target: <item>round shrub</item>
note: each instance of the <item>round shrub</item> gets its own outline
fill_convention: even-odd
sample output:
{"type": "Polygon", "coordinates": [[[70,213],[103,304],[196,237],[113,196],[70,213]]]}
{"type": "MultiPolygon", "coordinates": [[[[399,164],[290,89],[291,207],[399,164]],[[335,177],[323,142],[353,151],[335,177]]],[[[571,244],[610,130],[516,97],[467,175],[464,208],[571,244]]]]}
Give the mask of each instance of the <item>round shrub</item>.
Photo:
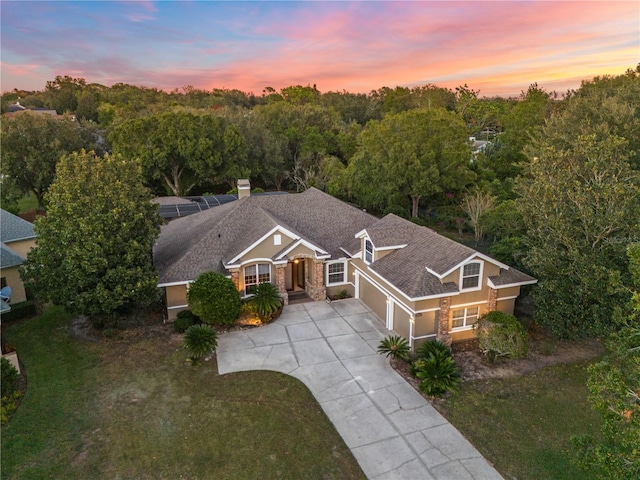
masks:
{"type": "Polygon", "coordinates": [[[195,324],[199,321],[198,317],[190,310],[185,310],[178,313],[176,318],[173,324],[174,330],[178,333],[183,333],[191,326],[195,324]]]}
{"type": "Polygon", "coordinates": [[[200,361],[215,350],[217,347],[217,334],[211,326],[204,324],[196,324],[187,329],[184,336],[184,347],[188,352],[192,361],[196,363],[200,361]]]}
{"type": "Polygon", "coordinates": [[[199,317],[202,322],[209,324],[232,324],[239,318],[241,302],[238,291],[233,283],[230,279],[219,273],[213,272],[208,272],[199,276],[190,286],[187,297],[189,306],[192,312],[199,317]]]}
{"type": "Polygon", "coordinates": [[[474,328],[477,334],[481,351],[491,359],[502,356],[509,356],[513,358],[521,358],[526,357],[528,350],[528,336],[522,324],[512,315],[497,311],[493,311],[485,314],[480,317],[474,328]]]}
{"type": "Polygon", "coordinates": [[[268,322],[279,311],[282,306],[282,299],[276,286],[269,282],[264,282],[257,285],[253,295],[249,301],[251,308],[258,316],[262,322],[268,322]]]}

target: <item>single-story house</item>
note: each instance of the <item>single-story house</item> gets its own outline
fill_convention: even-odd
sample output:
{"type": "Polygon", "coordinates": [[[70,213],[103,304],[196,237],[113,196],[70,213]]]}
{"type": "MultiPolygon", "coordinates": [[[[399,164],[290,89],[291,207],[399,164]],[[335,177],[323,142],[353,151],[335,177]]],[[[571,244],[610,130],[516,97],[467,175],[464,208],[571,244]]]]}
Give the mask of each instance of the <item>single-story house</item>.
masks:
{"type": "Polygon", "coordinates": [[[159,286],[165,290],[168,319],[174,319],[179,311],[187,309],[187,291],[191,282],[204,272],[215,271],[227,275],[234,283],[242,296],[249,296],[259,282],[273,282],[287,303],[290,292],[303,291],[316,302],[343,291],[362,300],[388,328],[407,338],[414,348],[427,339],[436,337],[447,342],[473,337],[473,323],[486,311],[497,310],[512,314],[521,286],[536,283],[535,279],[494,259],[445,237],[428,228],[420,226],[392,214],[380,219],[314,188],[298,194],[271,196],[253,196],[249,194],[248,182],[242,181],[238,200],[171,221],[163,227],[154,250],[154,262],[159,274],[159,286]]]}
{"type": "Polygon", "coordinates": [[[25,260],[28,252],[36,245],[36,237],[33,224],[0,208],[0,271],[0,289],[8,285],[11,289],[10,302],[14,304],[22,302],[27,300],[26,294],[23,282],[19,274],[19,268],[25,260]]]}

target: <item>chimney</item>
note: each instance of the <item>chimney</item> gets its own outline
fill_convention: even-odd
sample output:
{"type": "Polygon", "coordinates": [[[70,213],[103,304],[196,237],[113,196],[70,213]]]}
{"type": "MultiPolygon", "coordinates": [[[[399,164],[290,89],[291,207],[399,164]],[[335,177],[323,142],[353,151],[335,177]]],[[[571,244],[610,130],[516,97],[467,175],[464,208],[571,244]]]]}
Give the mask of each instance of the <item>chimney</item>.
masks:
{"type": "Polygon", "coordinates": [[[243,198],[251,196],[250,195],[250,183],[248,179],[239,179],[237,183],[238,198],[239,200],[243,198]]]}

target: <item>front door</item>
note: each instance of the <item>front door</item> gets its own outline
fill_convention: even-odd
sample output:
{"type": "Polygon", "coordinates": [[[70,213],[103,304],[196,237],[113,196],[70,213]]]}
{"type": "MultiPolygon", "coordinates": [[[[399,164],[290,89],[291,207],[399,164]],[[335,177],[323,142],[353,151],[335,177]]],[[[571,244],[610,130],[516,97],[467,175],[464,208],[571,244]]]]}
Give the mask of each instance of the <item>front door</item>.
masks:
{"type": "Polygon", "coordinates": [[[292,266],[292,280],[293,290],[303,290],[305,287],[305,263],[303,259],[298,260],[294,260],[292,266]]]}

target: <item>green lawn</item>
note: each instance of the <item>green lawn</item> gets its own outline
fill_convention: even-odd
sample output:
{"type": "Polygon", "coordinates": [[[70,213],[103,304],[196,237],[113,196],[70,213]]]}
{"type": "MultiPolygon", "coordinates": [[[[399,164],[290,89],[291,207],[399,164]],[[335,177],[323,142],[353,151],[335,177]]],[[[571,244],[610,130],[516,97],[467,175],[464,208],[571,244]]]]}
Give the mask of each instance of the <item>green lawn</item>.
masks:
{"type": "Polygon", "coordinates": [[[36,197],[33,193],[29,193],[22,198],[18,202],[18,208],[21,213],[31,211],[37,208],[38,205],[36,197]]]}
{"type": "Polygon", "coordinates": [[[558,480],[591,479],[589,475],[572,464],[570,454],[572,447],[570,439],[572,435],[591,434],[598,437],[600,429],[600,420],[587,401],[588,392],[586,386],[588,361],[545,368],[534,373],[519,377],[465,383],[460,391],[443,403],[442,411],[446,418],[461,431],[498,470],[506,479],[531,480],[553,479],[558,480]]]}
{"type": "Polygon", "coordinates": [[[169,327],[150,329],[146,335],[96,343],[81,341],[69,335],[70,317],[59,309],[49,309],[42,317],[10,326],[5,339],[15,345],[28,374],[28,391],[16,414],[2,430],[2,479],[74,478],[189,479],[301,478],[336,479],[365,478],[356,461],[307,388],[293,377],[271,372],[249,372],[219,376],[215,362],[206,362],[200,367],[188,366],[178,337],[167,333],[169,327]]]}

